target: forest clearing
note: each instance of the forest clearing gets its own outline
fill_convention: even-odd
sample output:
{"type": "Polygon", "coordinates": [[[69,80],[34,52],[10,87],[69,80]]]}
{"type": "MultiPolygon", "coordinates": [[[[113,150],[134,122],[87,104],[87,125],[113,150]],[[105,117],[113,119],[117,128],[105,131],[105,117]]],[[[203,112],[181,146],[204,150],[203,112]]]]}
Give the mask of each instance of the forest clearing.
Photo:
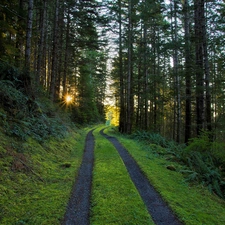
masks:
{"type": "Polygon", "coordinates": [[[0,224],[116,224],[186,224],[199,225],[225,224],[225,75],[224,71],[225,53],[224,45],[225,33],[225,4],[223,0],[212,1],[200,0],[85,0],[51,0],[1,0],[0,7],[0,224]],[[81,195],[85,199],[80,205],[81,195]]]}

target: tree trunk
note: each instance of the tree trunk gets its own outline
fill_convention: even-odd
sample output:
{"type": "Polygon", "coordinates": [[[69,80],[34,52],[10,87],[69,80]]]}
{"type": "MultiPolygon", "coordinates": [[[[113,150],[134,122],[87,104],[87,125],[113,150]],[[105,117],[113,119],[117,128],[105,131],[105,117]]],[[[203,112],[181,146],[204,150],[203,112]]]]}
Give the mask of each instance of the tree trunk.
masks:
{"type": "Polygon", "coordinates": [[[31,56],[31,45],[32,29],[32,24],[33,20],[32,22],[33,16],[33,0],[29,0],[28,5],[28,13],[27,24],[26,41],[25,58],[25,67],[28,71],[30,70],[31,56]]]}
{"type": "Polygon", "coordinates": [[[203,38],[204,32],[203,34],[204,20],[204,0],[196,0],[194,5],[195,7],[195,44],[196,64],[196,72],[195,70],[196,76],[196,121],[197,125],[196,130],[198,136],[203,129],[204,127],[204,80],[203,59],[203,54],[204,50],[203,45],[203,38]]]}
{"type": "Polygon", "coordinates": [[[67,67],[68,67],[69,51],[69,37],[70,21],[70,10],[68,7],[67,17],[66,34],[66,43],[65,56],[64,63],[63,78],[62,82],[63,92],[63,96],[67,93],[67,89],[66,85],[67,79],[67,70],[68,72],[67,67]]]}
{"type": "Polygon", "coordinates": [[[55,93],[57,72],[58,62],[57,64],[58,56],[58,32],[59,12],[59,0],[56,0],[55,13],[54,25],[53,40],[52,60],[51,80],[50,81],[50,98],[53,102],[55,99],[55,93]]]}
{"type": "MultiPolygon", "coordinates": [[[[173,61],[174,65],[173,72],[174,72],[175,80],[175,85],[176,95],[175,99],[176,103],[175,115],[176,127],[176,140],[179,144],[180,143],[181,125],[181,106],[180,87],[180,78],[178,72],[178,41],[177,18],[177,0],[175,0],[174,3],[174,9],[173,7],[174,13],[174,30],[172,26],[172,37],[174,45],[173,61]]],[[[172,9],[171,10],[172,12],[172,9]]]]}
{"type": "Polygon", "coordinates": [[[44,0],[42,4],[42,6],[40,12],[40,23],[39,27],[40,37],[38,47],[37,67],[37,71],[36,82],[39,83],[41,82],[43,85],[43,70],[42,70],[44,66],[43,64],[44,58],[44,45],[46,22],[46,16],[47,0],[44,0]]]}
{"type": "MultiPolygon", "coordinates": [[[[208,52],[207,39],[206,24],[206,20],[205,16],[204,16],[203,21],[203,39],[204,57],[204,63],[205,79],[206,93],[205,106],[206,106],[205,110],[206,126],[209,131],[213,130],[212,129],[211,120],[211,89],[209,85],[210,81],[209,65],[208,58],[208,52]]],[[[203,15],[205,15],[205,10],[203,14],[203,15]]]]}
{"type": "Polygon", "coordinates": [[[126,132],[125,131],[125,121],[126,117],[124,97],[125,95],[124,90],[124,86],[123,69],[123,61],[122,44],[122,11],[121,0],[118,0],[119,10],[119,19],[118,17],[119,23],[119,69],[120,87],[120,107],[119,124],[119,131],[122,133],[126,132]]]}
{"type": "MultiPolygon", "coordinates": [[[[24,0],[20,0],[19,3],[19,14],[17,20],[18,18],[17,24],[18,22],[18,28],[16,38],[16,47],[18,52],[16,56],[15,57],[15,62],[17,67],[21,67],[21,62],[23,58],[24,60],[24,53],[23,49],[24,45],[24,32],[23,27],[25,22],[22,16],[24,9],[24,0]]],[[[23,63],[22,66],[24,66],[23,63]]]]}
{"type": "Polygon", "coordinates": [[[186,96],[185,115],[185,143],[187,143],[191,137],[191,92],[191,54],[190,35],[189,24],[190,26],[189,15],[189,5],[188,0],[185,0],[184,3],[183,9],[184,15],[184,20],[185,40],[185,74],[186,92],[186,96]]]}
{"type": "Polygon", "coordinates": [[[149,96],[148,91],[149,93],[148,80],[148,74],[147,57],[147,26],[148,25],[144,24],[144,41],[143,39],[144,45],[144,95],[145,93],[144,102],[145,106],[144,117],[144,129],[148,130],[148,113],[149,103],[148,105],[149,96]]]}
{"type": "Polygon", "coordinates": [[[54,99],[58,99],[60,98],[60,94],[61,78],[62,73],[63,63],[62,64],[63,56],[58,52],[66,54],[64,46],[64,43],[63,32],[65,28],[64,17],[64,5],[63,5],[61,6],[60,7],[59,13],[58,28],[59,28],[58,31],[59,33],[58,38],[59,38],[58,42],[57,53],[58,57],[57,62],[57,68],[55,90],[55,95],[54,99]]]}
{"type": "Polygon", "coordinates": [[[132,66],[133,68],[132,63],[133,45],[133,32],[132,9],[133,11],[132,3],[133,5],[132,0],[129,0],[128,11],[129,16],[128,17],[129,20],[128,25],[128,66],[127,85],[127,133],[130,134],[132,130],[132,126],[133,110],[133,100],[132,81],[132,77],[133,75],[132,66]]]}

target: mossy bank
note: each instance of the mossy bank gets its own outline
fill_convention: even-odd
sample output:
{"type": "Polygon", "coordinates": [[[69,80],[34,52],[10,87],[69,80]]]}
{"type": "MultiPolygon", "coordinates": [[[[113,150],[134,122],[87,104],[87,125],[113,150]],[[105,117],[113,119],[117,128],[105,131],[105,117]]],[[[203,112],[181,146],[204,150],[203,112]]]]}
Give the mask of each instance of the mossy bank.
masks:
{"type": "Polygon", "coordinates": [[[66,206],[70,195],[71,189],[80,165],[82,157],[86,132],[77,129],[68,133],[65,137],[57,138],[49,138],[41,143],[31,138],[23,142],[11,137],[4,135],[3,130],[0,130],[0,224],[60,224],[65,212],[66,206]]]}

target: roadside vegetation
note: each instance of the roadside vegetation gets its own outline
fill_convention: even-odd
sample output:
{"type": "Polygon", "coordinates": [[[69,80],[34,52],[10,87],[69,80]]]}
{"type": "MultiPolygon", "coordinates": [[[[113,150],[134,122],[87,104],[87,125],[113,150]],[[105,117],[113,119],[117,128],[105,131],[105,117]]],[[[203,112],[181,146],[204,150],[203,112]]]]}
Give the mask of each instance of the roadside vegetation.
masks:
{"type": "Polygon", "coordinates": [[[78,129],[70,120],[67,111],[49,101],[44,91],[38,90],[32,91],[29,76],[25,76],[24,72],[20,71],[14,67],[0,64],[0,169],[0,224],[60,224],[60,221],[63,217],[74,181],[81,162],[86,132],[85,130],[78,129]]]}
{"type": "MultiPolygon", "coordinates": [[[[141,133],[131,136],[125,136],[121,135],[111,128],[109,128],[104,131],[109,135],[116,136],[119,140],[135,159],[152,184],[170,206],[180,219],[182,221],[187,225],[206,224],[210,225],[215,224],[225,224],[225,201],[213,192],[209,191],[204,182],[194,182],[189,178],[190,174],[187,175],[187,170],[190,170],[181,160],[174,156],[175,155],[175,151],[182,147],[177,145],[171,146],[170,151],[167,146],[163,146],[163,143],[168,144],[165,139],[161,138],[157,135],[150,140],[150,136],[143,138],[148,133],[141,133]]],[[[199,172],[199,176],[205,176],[199,172]]],[[[189,151],[189,149],[183,151],[189,151]]]]}
{"type": "Polygon", "coordinates": [[[149,215],[147,209],[142,200],[136,188],[131,180],[127,171],[117,151],[111,143],[101,135],[100,136],[99,131],[104,127],[100,127],[94,131],[95,141],[95,159],[93,175],[92,194],[91,205],[92,203],[91,216],[91,224],[95,225],[114,224],[130,224],[128,225],[140,224],[144,225],[145,224],[154,224],[149,215]]]}
{"type": "Polygon", "coordinates": [[[63,138],[50,138],[40,144],[35,139],[30,138],[22,142],[4,135],[2,128],[0,131],[0,172],[0,224],[60,224],[60,221],[63,217],[73,184],[80,165],[83,151],[85,133],[77,131],[72,132],[63,138]]]}
{"type": "MultiPolygon", "coordinates": [[[[0,224],[59,224],[63,217],[73,184],[81,162],[87,130],[78,127],[71,122],[69,110],[61,104],[53,104],[41,89],[32,91],[32,78],[13,67],[0,64],[0,202],[0,224]]],[[[225,224],[225,204],[224,200],[225,182],[225,172],[224,143],[212,142],[209,134],[204,133],[198,138],[193,138],[187,147],[168,140],[157,134],[141,131],[128,136],[123,136],[110,127],[106,131],[111,134],[116,135],[136,160],[151,182],[183,222],[188,225],[205,224],[225,224]]],[[[94,166],[91,220],[92,224],[119,223],[123,224],[130,223],[152,224],[152,221],[117,152],[113,146],[103,137],[99,134],[100,126],[94,132],[96,140],[95,153],[95,162],[94,166]]]]}

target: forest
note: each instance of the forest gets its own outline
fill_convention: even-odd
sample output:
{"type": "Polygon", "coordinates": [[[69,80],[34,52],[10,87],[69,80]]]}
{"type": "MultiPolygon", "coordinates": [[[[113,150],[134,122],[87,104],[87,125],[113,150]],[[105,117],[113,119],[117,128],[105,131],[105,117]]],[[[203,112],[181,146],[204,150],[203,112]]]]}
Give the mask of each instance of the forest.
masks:
{"type": "MultiPolygon", "coordinates": [[[[206,0],[63,0],[1,0],[0,5],[0,130],[2,141],[0,151],[0,158],[7,153],[20,161],[19,169],[33,171],[20,154],[23,144],[31,138],[41,144],[51,137],[63,138],[72,130],[95,124],[103,123],[114,126],[119,133],[148,144],[161,146],[158,154],[171,154],[174,161],[180,161],[187,166],[184,173],[188,176],[188,180],[201,183],[218,196],[224,199],[225,183],[225,57],[225,4],[223,0],[212,1],[206,0]],[[9,136],[21,144],[10,146],[16,153],[4,150],[9,136]]],[[[12,163],[12,167],[16,170],[18,165],[12,163]]],[[[7,166],[5,161],[0,166],[7,166]]]]}
{"type": "MultiPolygon", "coordinates": [[[[1,1],[1,37],[0,55],[2,71],[8,66],[23,72],[23,81],[33,98],[39,88],[43,89],[48,95],[51,102],[59,102],[65,100],[68,94],[71,98],[72,119],[81,123],[90,122],[104,119],[106,108],[105,99],[112,99],[106,102],[113,102],[115,124],[119,124],[119,130],[123,133],[131,133],[136,130],[145,130],[157,132],[180,143],[187,143],[189,139],[197,136],[203,131],[212,132],[212,138],[222,140],[223,136],[224,114],[224,83],[223,74],[224,52],[224,5],[223,1],[143,1],[59,1],[1,1]]],[[[6,80],[6,75],[1,75],[1,82],[6,80]]]]}

